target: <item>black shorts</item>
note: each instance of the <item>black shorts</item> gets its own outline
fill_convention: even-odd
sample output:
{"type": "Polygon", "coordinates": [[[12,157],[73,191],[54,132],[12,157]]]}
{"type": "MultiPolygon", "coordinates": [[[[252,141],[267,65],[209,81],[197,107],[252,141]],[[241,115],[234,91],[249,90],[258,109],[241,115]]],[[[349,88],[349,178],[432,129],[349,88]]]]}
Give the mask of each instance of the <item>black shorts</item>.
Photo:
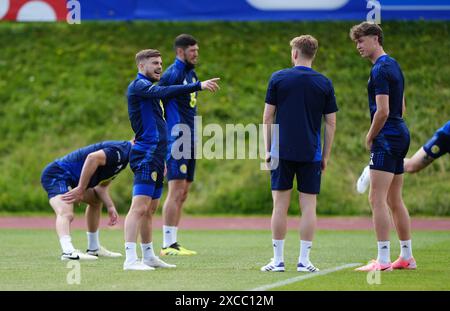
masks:
{"type": "Polygon", "coordinates": [[[292,189],[294,176],[297,178],[297,190],[304,193],[313,194],[320,194],[321,174],[321,162],[299,162],[279,159],[278,167],[271,171],[271,186],[272,190],[287,190],[292,189]]]}
{"type": "Polygon", "coordinates": [[[371,150],[370,161],[370,169],[388,172],[398,175],[404,173],[404,159],[409,149],[410,143],[410,137],[409,132],[406,127],[406,130],[400,134],[396,135],[380,134],[374,139],[371,150]]]}

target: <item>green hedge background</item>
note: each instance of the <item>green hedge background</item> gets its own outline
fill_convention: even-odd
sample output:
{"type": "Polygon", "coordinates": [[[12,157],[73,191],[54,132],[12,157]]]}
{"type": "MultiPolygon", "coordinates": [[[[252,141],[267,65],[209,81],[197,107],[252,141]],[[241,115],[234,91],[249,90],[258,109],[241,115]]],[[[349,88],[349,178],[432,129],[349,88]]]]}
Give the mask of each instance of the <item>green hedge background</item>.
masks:
{"type": "MultiPolygon", "coordinates": [[[[217,95],[201,92],[198,99],[199,111],[204,123],[235,124],[261,123],[266,86],[272,72],[290,66],[290,39],[297,35],[309,33],[318,38],[320,46],[314,68],[331,78],[334,84],[339,108],[336,138],[328,170],[324,176],[318,207],[319,214],[336,215],[358,215],[371,213],[366,195],[357,195],[354,182],[369,159],[364,147],[364,139],[370,122],[367,104],[366,85],[371,66],[369,61],[361,59],[348,35],[352,22],[291,22],[281,23],[239,22],[187,23],[155,22],[111,23],[84,22],[80,25],[36,23],[0,23],[0,213],[51,211],[45,193],[40,185],[40,173],[47,163],[79,147],[102,140],[126,140],[132,136],[128,118],[125,94],[127,86],[136,74],[134,54],[143,48],[157,48],[162,52],[165,68],[174,60],[172,41],[179,33],[190,33],[199,39],[200,61],[197,71],[200,78],[221,77],[221,90],[217,95]]],[[[385,34],[385,50],[401,63],[406,79],[407,121],[412,137],[409,157],[441,126],[450,118],[450,64],[447,57],[450,47],[449,22],[421,22],[387,22],[382,24],[385,34]]],[[[272,206],[268,172],[259,171],[260,160],[199,160],[195,180],[185,210],[189,214],[270,214],[272,206]]],[[[434,215],[450,215],[449,156],[444,156],[423,172],[405,177],[404,197],[411,214],[434,215]]],[[[120,212],[127,212],[131,198],[132,174],[128,168],[112,185],[112,195],[120,212]]],[[[298,204],[292,204],[290,213],[298,213],[298,204]]],[[[291,200],[297,203],[297,194],[291,200]]]]}

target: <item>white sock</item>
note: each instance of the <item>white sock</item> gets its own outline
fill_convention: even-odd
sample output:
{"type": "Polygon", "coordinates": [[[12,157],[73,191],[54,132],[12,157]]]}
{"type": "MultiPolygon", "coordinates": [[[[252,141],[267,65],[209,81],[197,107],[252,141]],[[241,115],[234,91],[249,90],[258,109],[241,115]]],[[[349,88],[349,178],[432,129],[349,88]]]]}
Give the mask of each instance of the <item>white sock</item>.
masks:
{"type": "Polygon", "coordinates": [[[92,251],[97,250],[100,248],[99,237],[99,230],[95,231],[97,232],[87,232],[88,243],[88,247],[87,249],[92,251]]]}
{"type": "Polygon", "coordinates": [[[70,235],[67,235],[60,237],[59,242],[60,240],[60,243],[63,253],[68,254],[72,253],[75,250],[73,245],[72,244],[70,235]]]}
{"type": "Polygon", "coordinates": [[[412,256],[412,247],[411,240],[407,240],[403,241],[400,241],[400,251],[401,249],[400,257],[407,260],[411,258],[412,256]]]}
{"type": "Polygon", "coordinates": [[[153,247],[153,243],[151,242],[149,243],[141,243],[141,247],[143,259],[146,260],[156,257],[154,251],[153,247]]]}
{"type": "Polygon", "coordinates": [[[284,240],[274,240],[273,238],[272,243],[273,241],[274,262],[276,265],[280,263],[280,262],[284,262],[284,240]]]}
{"type": "Polygon", "coordinates": [[[167,226],[163,225],[163,246],[164,248],[168,247],[174,243],[177,242],[177,229],[179,229],[175,226],[167,226]]]}
{"type": "Polygon", "coordinates": [[[300,242],[300,248],[299,263],[303,264],[306,267],[310,265],[310,258],[309,260],[310,251],[312,247],[312,241],[308,241],[302,240],[300,242]]]}
{"type": "Polygon", "coordinates": [[[378,246],[378,254],[377,261],[381,263],[386,264],[391,262],[390,257],[390,241],[379,241],[377,242],[378,246]]]}
{"type": "Polygon", "coordinates": [[[136,243],[132,242],[125,242],[125,248],[126,258],[125,263],[132,263],[138,260],[136,249],[136,243]]]}

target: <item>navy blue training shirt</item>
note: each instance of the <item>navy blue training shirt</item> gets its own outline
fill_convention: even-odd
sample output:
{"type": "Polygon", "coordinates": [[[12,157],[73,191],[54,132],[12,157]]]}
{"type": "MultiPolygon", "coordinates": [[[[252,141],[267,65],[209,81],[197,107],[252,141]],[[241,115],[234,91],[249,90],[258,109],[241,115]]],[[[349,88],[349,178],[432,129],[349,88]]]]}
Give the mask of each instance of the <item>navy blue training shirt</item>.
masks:
{"type": "Polygon", "coordinates": [[[368,96],[371,122],[377,109],[376,100],[376,95],[389,95],[389,116],[383,128],[380,132],[381,134],[396,135],[401,133],[404,131],[398,129],[397,125],[403,123],[402,114],[404,86],[404,77],[400,67],[396,60],[388,55],[383,55],[378,58],[372,67],[368,84],[368,96]]]}
{"type": "MultiPolygon", "coordinates": [[[[273,74],[269,83],[265,103],[276,106],[276,119],[275,123],[279,125],[279,158],[281,159],[302,162],[313,162],[322,160],[321,147],[321,122],[323,114],[329,114],[338,111],[335,98],[334,89],[331,81],[326,77],[308,67],[298,66],[288,69],[284,69],[273,74]]],[[[272,146],[271,155],[276,157],[278,153],[274,148],[276,143],[272,142],[272,146]]]]}
{"type": "Polygon", "coordinates": [[[201,90],[201,85],[200,81],[192,84],[168,86],[160,86],[152,83],[145,75],[138,73],[136,79],[130,83],[127,94],[128,102],[128,109],[130,122],[135,135],[136,143],[134,147],[138,150],[145,152],[151,151],[154,148],[161,148],[165,154],[167,146],[167,133],[166,124],[164,118],[164,113],[162,104],[159,100],[177,96],[182,94],[195,92],[201,90]]]}
{"type": "MultiPolygon", "coordinates": [[[[172,135],[172,131],[176,124],[183,124],[188,125],[191,130],[191,141],[194,142],[194,118],[197,112],[197,91],[190,94],[183,94],[176,97],[163,101],[164,105],[169,139],[169,144],[173,143],[180,135],[172,135]]],[[[162,77],[159,85],[184,85],[197,82],[198,79],[193,67],[185,63],[177,58],[173,64],[167,68],[162,77]]],[[[176,128],[175,128],[174,132],[178,132],[176,128]]],[[[192,148],[195,146],[192,142],[192,148]]]]}
{"type": "Polygon", "coordinates": [[[55,163],[69,173],[73,184],[78,184],[81,174],[82,168],[87,157],[91,153],[102,150],[106,153],[106,164],[103,166],[99,166],[89,181],[88,189],[94,187],[103,182],[114,179],[127,165],[129,160],[129,155],[131,148],[131,143],[128,141],[105,141],[84,147],[74,151],[63,157],[56,160],[55,163]]]}
{"type": "Polygon", "coordinates": [[[448,121],[445,125],[438,129],[438,132],[440,132],[448,136],[450,136],[450,121],[448,121]]]}

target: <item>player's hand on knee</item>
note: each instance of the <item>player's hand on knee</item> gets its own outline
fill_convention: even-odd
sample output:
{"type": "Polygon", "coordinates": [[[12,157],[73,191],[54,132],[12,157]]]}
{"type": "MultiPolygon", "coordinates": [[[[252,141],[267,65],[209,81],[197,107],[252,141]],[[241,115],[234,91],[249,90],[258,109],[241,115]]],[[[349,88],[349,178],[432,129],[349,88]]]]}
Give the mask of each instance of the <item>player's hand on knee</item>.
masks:
{"type": "Polygon", "coordinates": [[[62,200],[69,204],[76,203],[82,201],[84,194],[84,189],[83,189],[80,187],[75,187],[75,188],[66,193],[62,195],[62,200]]]}

